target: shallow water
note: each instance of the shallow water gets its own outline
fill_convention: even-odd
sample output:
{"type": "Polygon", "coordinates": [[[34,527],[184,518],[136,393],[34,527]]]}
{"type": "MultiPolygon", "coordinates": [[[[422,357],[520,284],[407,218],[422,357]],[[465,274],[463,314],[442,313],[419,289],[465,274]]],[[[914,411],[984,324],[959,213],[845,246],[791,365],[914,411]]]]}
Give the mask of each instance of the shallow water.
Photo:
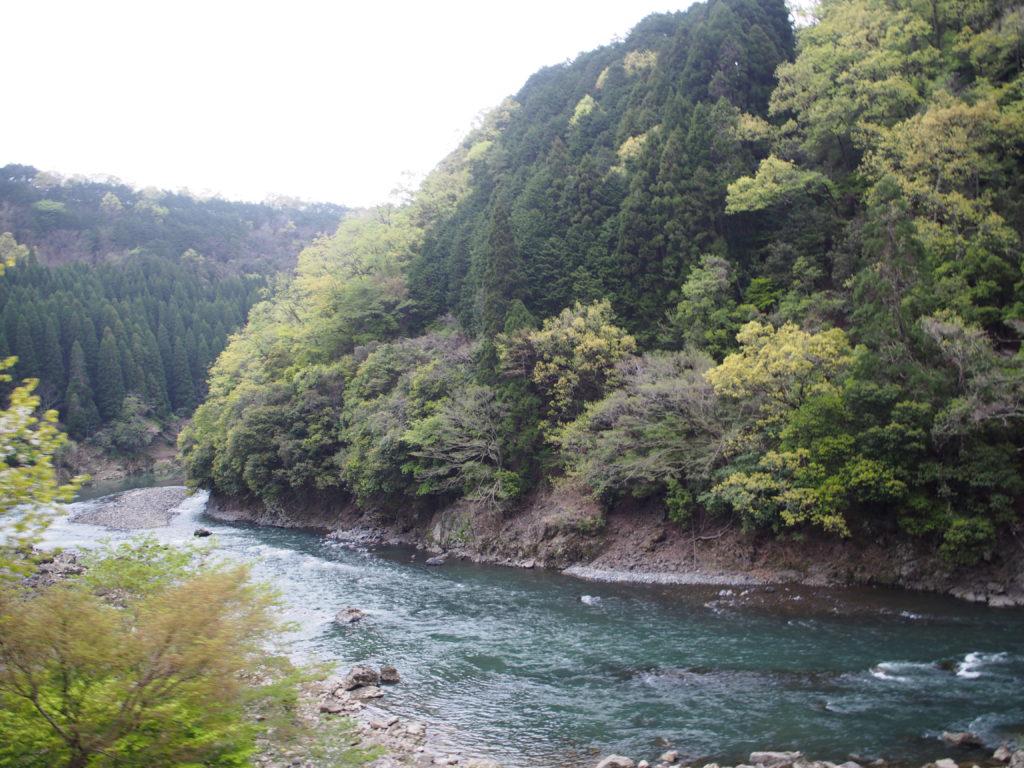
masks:
{"type": "MultiPolygon", "coordinates": [[[[620,753],[651,760],[669,743],[687,757],[739,762],[753,749],[800,749],[814,757],[841,761],[849,754],[921,762],[950,753],[937,739],[943,730],[975,730],[993,746],[1024,731],[1024,611],[984,608],[941,597],[880,590],[762,590],[593,584],[554,574],[453,562],[437,569],[423,565],[424,556],[406,551],[357,552],[310,533],[218,524],[204,517],[205,493],[187,499],[171,526],[153,532],[166,541],[190,540],[199,523],[215,532],[221,552],[253,562],[256,574],[282,591],[288,617],[299,625],[293,648],[298,655],[337,661],[340,667],[356,662],[395,663],[404,681],[383,703],[397,714],[419,718],[467,752],[486,753],[508,766],[593,765],[595,753],[620,753]],[[332,623],[334,612],[351,605],[370,614],[363,622],[343,628],[332,623]]],[[[83,546],[125,535],[60,521],[46,535],[51,544],[83,546]]]]}

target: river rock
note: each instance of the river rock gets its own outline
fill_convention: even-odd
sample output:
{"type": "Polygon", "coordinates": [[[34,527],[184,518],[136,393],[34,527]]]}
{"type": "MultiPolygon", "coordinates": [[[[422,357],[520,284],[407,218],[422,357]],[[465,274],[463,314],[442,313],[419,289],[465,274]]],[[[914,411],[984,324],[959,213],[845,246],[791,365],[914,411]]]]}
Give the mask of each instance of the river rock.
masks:
{"type": "Polygon", "coordinates": [[[339,714],[345,711],[345,706],[341,701],[328,699],[322,702],[319,707],[319,712],[327,714],[339,714]]]}
{"type": "Polygon", "coordinates": [[[360,609],[353,607],[348,607],[338,612],[335,616],[334,621],[341,625],[357,623],[366,617],[366,613],[360,609]]]}
{"type": "Polygon", "coordinates": [[[863,768],[860,764],[855,761],[848,761],[838,765],[837,768],[863,768]]]}
{"type": "Polygon", "coordinates": [[[1024,750],[1017,750],[1012,755],[1009,761],[1009,768],[1024,768],[1024,750]]]}
{"type": "Polygon", "coordinates": [[[424,735],[426,730],[424,724],[419,722],[410,722],[405,729],[406,733],[415,737],[420,737],[424,735]]]}
{"type": "Polygon", "coordinates": [[[208,537],[212,535],[212,532],[205,528],[201,527],[194,530],[193,536],[198,537],[208,537]]]}
{"type": "Polygon", "coordinates": [[[501,768],[500,764],[493,760],[482,758],[470,758],[465,764],[465,768],[501,768]]]}
{"type": "Polygon", "coordinates": [[[424,563],[429,566],[441,566],[445,564],[446,560],[446,555],[438,555],[428,558],[424,563]]]}
{"type": "Polygon", "coordinates": [[[950,746],[964,748],[975,748],[983,746],[983,741],[978,735],[970,732],[955,732],[943,731],[941,739],[950,746]]]}
{"type": "Polygon", "coordinates": [[[935,761],[935,768],[958,768],[957,763],[951,759],[947,758],[943,758],[935,761]]]}
{"type": "Polygon", "coordinates": [[[760,751],[751,753],[749,759],[752,764],[757,765],[762,765],[766,768],[786,768],[802,757],[802,753],[798,751],[760,751]]]}
{"type": "Polygon", "coordinates": [[[596,768],[635,768],[636,765],[634,761],[628,757],[616,755],[610,755],[602,760],[597,764],[596,768]]]}
{"type": "Polygon", "coordinates": [[[659,761],[662,762],[672,764],[676,762],[678,758],[679,754],[677,750],[670,750],[665,752],[659,757],[659,761]]]}
{"type": "Polygon", "coordinates": [[[349,691],[368,686],[376,686],[380,681],[380,675],[373,667],[366,665],[357,665],[351,668],[349,672],[342,681],[341,686],[344,690],[349,691]]]}
{"type": "Polygon", "coordinates": [[[392,665],[387,664],[380,667],[379,682],[383,684],[396,684],[400,682],[400,675],[396,667],[392,665]]]}
{"type": "Polygon", "coordinates": [[[1001,744],[994,752],[992,756],[995,761],[1007,763],[1012,757],[1012,753],[1006,744],[1001,744]]]}
{"type": "Polygon", "coordinates": [[[358,688],[353,694],[353,697],[359,699],[372,699],[384,697],[384,692],[377,685],[369,685],[367,686],[358,688]]]}

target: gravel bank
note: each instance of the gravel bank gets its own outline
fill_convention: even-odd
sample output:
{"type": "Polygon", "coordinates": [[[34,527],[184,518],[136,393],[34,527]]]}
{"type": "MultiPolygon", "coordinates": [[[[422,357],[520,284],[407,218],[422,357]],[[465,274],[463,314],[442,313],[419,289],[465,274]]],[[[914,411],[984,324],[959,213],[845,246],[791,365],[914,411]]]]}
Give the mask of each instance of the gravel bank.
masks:
{"type": "Polygon", "coordinates": [[[77,523],[97,525],[119,530],[132,530],[156,528],[167,525],[173,517],[176,509],[190,494],[185,486],[167,486],[162,487],[133,489],[90,503],[87,508],[73,514],[71,521],[77,523]]]}

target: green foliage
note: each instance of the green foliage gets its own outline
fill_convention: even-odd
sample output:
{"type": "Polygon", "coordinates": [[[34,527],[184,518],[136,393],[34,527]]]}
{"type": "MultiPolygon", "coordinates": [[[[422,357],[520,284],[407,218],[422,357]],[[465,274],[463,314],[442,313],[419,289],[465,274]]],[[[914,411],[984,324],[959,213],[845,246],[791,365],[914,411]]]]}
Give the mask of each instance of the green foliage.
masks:
{"type": "Polygon", "coordinates": [[[833,195],[831,182],[822,173],[801,170],[791,163],[771,155],[762,161],[754,177],[743,177],[730,184],[727,190],[726,213],[752,212],[790,204],[801,195],[823,195],[829,197],[833,195]]]}
{"type": "Polygon", "coordinates": [[[747,305],[738,305],[735,297],[736,291],[734,271],[728,261],[718,256],[707,254],[702,256],[699,264],[693,267],[681,289],[682,296],[672,319],[673,340],[678,339],[684,346],[705,350],[715,358],[720,359],[733,348],[737,331],[742,323],[756,314],[756,309],[763,309],[747,291],[747,305]]]}
{"type": "Polygon", "coordinates": [[[0,766],[107,766],[204,765],[225,768],[249,765],[260,734],[284,731],[293,715],[295,677],[288,662],[267,646],[284,629],[274,616],[274,597],[264,588],[249,582],[247,568],[198,562],[192,549],[168,549],[149,539],[93,553],[86,577],[38,590],[0,590],[0,766]]]}
{"type": "Polygon", "coordinates": [[[499,337],[497,344],[501,364],[508,373],[527,375],[548,403],[548,422],[553,427],[575,417],[585,403],[599,398],[614,377],[616,363],[635,350],[635,340],[613,323],[614,317],[609,301],[601,301],[585,306],[578,303],[571,309],[565,309],[558,316],[544,321],[541,329],[528,333],[499,337]]]}
{"type": "MultiPolygon", "coordinates": [[[[57,429],[57,413],[51,410],[39,413],[41,400],[34,392],[37,382],[30,380],[12,390],[7,408],[0,411],[0,520],[14,512],[15,518],[5,531],[4,547],[0,552],[0,580],[7,575],[11,564],[5,554],[6,550],[23,550],[47,523],[47,514],[55,503],[69,501],[85,478],[80,476],[63,485],[59,483],[52,458],[66,442],[66,436],[57,429]]],[[[13,357],[0,361],[0,381],[10,381],[10,376],[5,373],[15,362],[13,357]]]]}

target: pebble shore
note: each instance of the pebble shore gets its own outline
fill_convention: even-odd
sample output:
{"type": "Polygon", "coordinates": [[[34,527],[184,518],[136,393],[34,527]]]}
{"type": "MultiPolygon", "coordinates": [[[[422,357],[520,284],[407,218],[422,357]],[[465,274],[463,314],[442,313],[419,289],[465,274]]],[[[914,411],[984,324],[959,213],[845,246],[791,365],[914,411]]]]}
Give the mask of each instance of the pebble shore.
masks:
{"type": "Polygon", "coordinates": [[[185,486],[165,486],[166,487],[132,489],[103,499],[103,503],[90,506],[72,516],[71,522],[101,526],[117,530],[141,530],[166,526],[174,516],[175,510],[190,494],[185,486]]]}

